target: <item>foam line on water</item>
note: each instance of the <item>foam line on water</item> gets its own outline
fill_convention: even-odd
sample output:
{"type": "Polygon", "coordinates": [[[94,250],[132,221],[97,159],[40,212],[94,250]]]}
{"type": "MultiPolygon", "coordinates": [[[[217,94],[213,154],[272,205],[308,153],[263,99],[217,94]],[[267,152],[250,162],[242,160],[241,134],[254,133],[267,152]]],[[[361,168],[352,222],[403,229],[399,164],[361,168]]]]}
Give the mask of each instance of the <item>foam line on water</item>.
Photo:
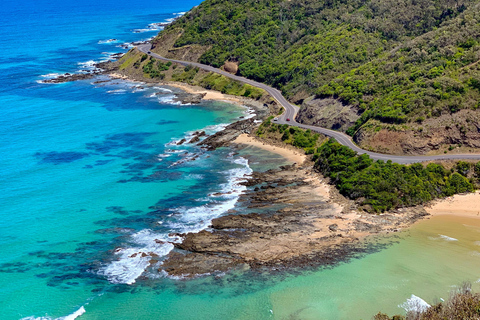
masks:
{"type": "Polygon", "coordinates": [[[451,241],[458,241],[458,239],[454,238],[444,235],[439,234],[440,238],[444,239],[442,240],[451,241]]]}
{"type": "Polygon", "coordinates": [[[419,297],[413,294],[412,294],[410,298],[409,298],[403,303],[398,306],[398,307],[402,308],[407,312],[411,311],[416,312],[423,312],[427,310],[430,306],[428,303],[419,297]]]}
{"type": "Polygon", "coordinates": [[[165,233],[156,233],[149,229],[139,231],[131,236],[131,241],[133,246],[125,248],[118,248],[115,252],[116,259],[101,269],[99,273],[105,276],[111,283],[120,283],[131,284],[135,283],[136,279],[144,273],[150,265],[152,258],[160,258],[166,256],[174,247],[172,243],[179,242],[183,239],[176,236],[168,236],[172,233],[178,233],[197,232],[206,229],[211,223],[212,219],[219,217],[234,208],[239,197],[247,188],[240,183],[245,181],[247,176],[253,172],[248,164],[248,160],[244,158],[233,159],[231,157],[227,160],[241,167],[230,169],[224,172],[226,182],[220,185],[222,196],[209,198],[209,202],[201,206],[190,208],[177,208],[176,220],[158,225],[166,225],[170,229],[165,233]]]}
{"type": "Polygon", "coordinates": [[[84,307],[85,306],[83,306],[78,309],[78,310],[71,314],[64,317],[55,318],[55,319],[48,316],[43,317],[39,317],[31,316],[22,318],[19,320],[72,320],[76,319],[85,313],[86,311],[84,307]]]}

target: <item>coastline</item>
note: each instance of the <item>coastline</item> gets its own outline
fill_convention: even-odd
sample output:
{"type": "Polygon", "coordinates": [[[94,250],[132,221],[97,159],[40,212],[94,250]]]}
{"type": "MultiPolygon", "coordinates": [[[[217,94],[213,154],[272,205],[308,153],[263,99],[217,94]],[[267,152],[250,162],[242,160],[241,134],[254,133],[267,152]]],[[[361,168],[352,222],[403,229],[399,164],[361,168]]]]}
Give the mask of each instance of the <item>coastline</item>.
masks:
{"type": "Polygon", "coordinates": [[[302,165],[307,159],[306,155],[301,153],[299,150],[295,150],[292,148],[287,148],[287,146],[281,146],[270,144],[267,142],[261,141],[249,135],[245,134],[240,134],[235,140],[231,142],[238,145],[243,145],[256,147],[270,152],[275,153],[296,164],[302,165]]]}
{"type": "Polygon", "coordinates": [[[254,107],[258,113],[258,109],[263,108],[263,104],[251,98],[231,95],[225,94],[219,91],[207,89],[202,87],[181,82],[164,80],[158,81],[153,81],[150,79],[140,79],[134,76],[115,72],[107,72],[106,75],[114,79],[118,79],[128,81],[134,81],[146,84],[153,84],[177,88],[188,94],[194,95],[200,97],[201,100],[214,101],[221,101],[231,103],[243,107],[254,107]]]}
{"type": "Polygon", "coordinates": [[[210,90],[197,86],[190,85],[185,83],[170,81],[163,83],[165,85],[178,88],[188,93],[193,94],[205,94],[203,98],[205,100],[225,101],[237,104],[241,104],[242,100],[237,97],[224,94],[218,91],[210,90]]]}
{"type": "MultiPolygon", "coordinates": [[[[195,233],[179,234],[183,241],[175,245],[181,252],[173,252],[168,255],[160,271],[175,277],[189,278],[213,272],[225,272],[239,267],[249,269],[261,267],[301,267],[327,265],[345,260],[362,246],[366,246],[377,237],[408,228],[429,214],[451,214],[449,207],[455,207],[458,214],[462,214],[462,208],[468,208],[472,200],[467,194],[465,198],[454,196],[456,202],[445,208],[449,200],[441,200],[428,205],[396,210],[378,215],[366,214],[358,211],[354,202],[341,196],[338,191],[315,172],[308,162],[308,157],[296,148],[273,141],[255,138],[252,134],[256,126],[252,121],[244,126],[241,120],[230,125],[231,129],[220,131],[217,137],[211,136],[206,144],[209,151],[221,146],[256,147],[278,154],[295,164],[292,168],[280,170],[268,176],[255,176],[249,180],[248,185],[256,187],[242,195],[240,202],[249,203],[247,206],[266,208],[281,205],[296,206],[276,210],[277,220],[272,221],[270,216],[262,214],[229,213],[213,221],[210,229],[195,233]],[[277,184],[280,180],[280,186],[298,182],[298,186],[281,190],[277,184]],[[288,231],[273,232],[271,227],[275,229],[288,231]],[[218,144],[223,135],[228,137],[218,144]]],[[[174,87],[193,95],[202,95],[201,99],[223,101],[243,106],[253,102],[261,111],[264,105],[252,99],[226,95],[218,91],[210,90],[184,83],[169,81],[155,81],[156,84],[174,87]]],[[[110,74],[110,76],[127,80],[141,81],[134,76],[110,74]]],[[[265,118],[257,113],[257,119],[265,118]]],[[[154,83],[147,78],[145,83],[154,83]]]]}

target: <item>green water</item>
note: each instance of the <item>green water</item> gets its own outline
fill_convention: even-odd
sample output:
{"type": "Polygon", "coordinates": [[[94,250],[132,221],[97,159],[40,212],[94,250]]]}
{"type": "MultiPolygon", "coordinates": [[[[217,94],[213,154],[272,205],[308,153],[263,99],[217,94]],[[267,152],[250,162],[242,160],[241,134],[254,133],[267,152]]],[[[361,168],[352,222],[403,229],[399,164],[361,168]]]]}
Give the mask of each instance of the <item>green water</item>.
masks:
{"type": "Polygon", "coordinates": [[[147,283],[133,292],[107,293],[95,299],[88,305],[82,319],[107,319],[111,317],[117,319],[369,319],[379,311],[394,314],[405,313],[399,306],[414,294],[431,304],[442,298],[448,298],[449,292],[464,281],[472,282],[474,289],[478,289],[477,281],[480,277],[480,248],[476,242],[480,237],[480,220],[475,219],[444,216],[422,221],[409,230],[397,235],[398,242],[379,252],[367,255],[330,269],[287,276],[269,275],[270,281],[250,279],[248,275],[238,276],[229,280],[207,278],[190,281],[173,281],[161,284],[147,283]],[[447,239],[441,235],[456,239],[447,239]]]}

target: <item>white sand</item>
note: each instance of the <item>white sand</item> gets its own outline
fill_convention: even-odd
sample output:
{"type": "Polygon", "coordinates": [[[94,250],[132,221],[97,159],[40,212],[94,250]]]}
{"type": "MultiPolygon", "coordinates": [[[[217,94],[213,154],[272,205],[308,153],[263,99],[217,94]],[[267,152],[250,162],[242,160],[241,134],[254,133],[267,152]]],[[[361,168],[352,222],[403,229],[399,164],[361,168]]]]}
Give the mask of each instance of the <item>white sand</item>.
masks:
{"type": "Polygon", "coordinates": [[[472,217],[476,217],[480,218],[480,191],[476,191],[475,193],[466,194],[462,195],[455,195],[451,197],[444,199],[435,201],[429,206],[424,206],[427,212],[432,215],[454,215],[472,217]]]}
{"type": "Polygon", "coordinates": [[[233,141],[233,143],[242,144],[253,146],[266,150],[270,152],[278,154],[290,161],[298,164],[302,164],[306,160],[306,156],[299,151],[292,150],[287,148],[284,148],[267,144],[245,134],[241,134],[237,139],[233,141]]]}

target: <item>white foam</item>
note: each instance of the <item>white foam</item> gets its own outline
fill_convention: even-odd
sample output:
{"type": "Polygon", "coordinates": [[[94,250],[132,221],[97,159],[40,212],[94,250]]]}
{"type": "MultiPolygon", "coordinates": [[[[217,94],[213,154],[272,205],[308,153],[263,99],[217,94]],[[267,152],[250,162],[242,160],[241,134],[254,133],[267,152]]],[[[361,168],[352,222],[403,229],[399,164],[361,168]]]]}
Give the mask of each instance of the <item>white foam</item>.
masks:
{"type": "MultiPolygon", "coordinates": [[[[117,283],[133,284],[139,276],[143,274],[150,264],[152,257],[162,257],[167,255],[174,247],[172,243],[181,241],[181,239],[175,236],[170,237],[167,233],[163,234],[154,233],[152,230],[147,229],[137,232],[131,236],[131,242],[136,245],[126,248],[120,248],[114,251],[117,259],[100,270],[99,273],[107,277],[110,282],[117,283]]],[[[241,165],[241,167],[228,170],[225,173],[227,182],[221,185],[222,198],[216,197],[214,201],[211,197],[206,205],[188,209],[184,208],[177,208],[176,222],[162,223],[168,225],[169,229],[169,233],[176,233],[197,232],[206,228],[211,224],[211,220],[220,216],[229,210],[233,209],[240,195],[247,188],[239,183],[245,180],[247,175],[251,174],[252,170],[248,164],[248,160],[242,158],[234,159],[230,158],[229,160],[236,164],[241,165]]]]}
{"type": "MultiPolygon", "coordinates": [[[[77,71],[81,73],[86,71],[89,72],[99,72],[103,70],[101,68],[97,68],[96,65],[99,62],[92,60],[88,60],[90,61],[80,62],[76,64],[80,67],[79,71],[77,71]]],[[[104,60],[101,61],[108,61],[108,59],[104,60]]]]}
{"type": "Polygon", "coordinates": [[[439,234],[439,237],[433,237],[429,236],[428,239],[433,240],[444,240],[449,242],[458,241],[458,239],[454,238],[444,235],[439,234]]]}
{"type": "Polygon", "coordinates": [[[117,89],[115,90],[111,90],[107,91],[107,93],[114,94],[121,94],[126,93],[126,90],[124,89],[117,89]]]}
{"type": "Polygon", "coordinates": [[[444,239],[442,240],[451,241],[458,241],[458,239],[454,238],[444,235],[439,234],[440,238],[444,239]]]}
{"type": "Polygon", "coordinates": [[[178,222],[170,223],[169,226],[174,229],[178,230],[183,233],[190,232],[197,232],[206,228],[211,224],[211,220],[220,216],[229,210],[234,208],[239,196],[246,190],[246,186],[239,183],[246,181],[246,176],[250,175],[253,171],[248,164],[248,159],[240,158],[232,161],[237,164],[243,165],[243,167],[231,169],[226,172],[227,183],[221,185],[221,192],[223,201],[219,200],[212,201],[205,205],[188,209],[187,210],[180,208],[176,210],[181,214],[177,219],[178,222]]]}
{"type": "Polygon", "coordinates": [[[73,320],[79,317],[85,313],[86,311],[84,307],[85,306],[83,306],[78,309],[78,310],[71,314],[64,317],[55,318],[55,319],[52,318],[48,316],[44,317],[37,317],[31,316],[22,318],[19,320],[73,320]]]}
{"type": "Polygon", "coordinates": [[[255,109],[252,108],[247,106],[242,106],[247,109],[244,112],[244,119],[248,119],[252,118],[256,116],[256,112],[255,109]]]}
{"type": "Polygon", "coordinates": [[[169,89],[160,87],[154,87],[155,90],[158,90],[162,92],[168,93],[172,93],[173,91],[169,89]]]}
{"type": "Polygon", "coordinates": [[[473,256],[480,257],[480,252],[476,251],[471,251],[470,255],[471,254],[473,256]]]}
{"type": "Polygon", "coordinates": [[[102,40],[98,41],[98,44],[105,44],[112,43],[116,43],[121,42],[117,39],[109,39],[107,40],[102,40]]]}
{"type": "Polygon", "coordinates": [[[136,33],[140,33],[151,32],[161,30],[163,30],[163,27],[159,27],[155,28],[151,27],[153,28],[138,29],[134,29],[133,32],[136,33]]]}
{"type": "MultiPolygon", "coordinates": [[[[174,100],[175,96],[173,95],[161,96],[155,95],[153,96],[157,97],[159,102],[163,104],[178,105],[182,105],[182,104],[180,101],[176,101],[174,100]]],[[[189,104],[183,104],[184,105],[191,105],[189,104]]]]}
{"type": "Polygon", "coordinates": [[[69,315],[65,317],[58,318],[57,320],[73,320],[82,315],[86,312],[86,311],[83,306],[75,312],[70,315],[69,315]]]}
{"type": "Polygon", "coordinates": [[[90,61],[76,63],[80,66],[86,68],[90,67],[94,67],[97,62],[96,62],[93,60],[88,60],[90,61]]]}
{"type": "Polygon", "coordinates": [[[150,264],[150,260],[155,256],[164,256],[170,252],[173,248],[172,244],[167,242],[169,239],[167,235],[161,234],[155,234],[152,230],[146,229],[133,234],[131,238],[132,242],[138,246],[117,249],[114,254],[118,256],[117,260],[112,262],[104,268],[100,270],[100,273],[106,276],[110,282],[115,283],[133,284],[136,280],[145,270],[150,264]],[[155,241],[160,239],[160,242],[155,241]]]}
{"type": "Polygon", "coordinates": [[[210,135],[220,131],[226,128],[229,124],[227,123],[222,123],[224,124],[211,125],[204,128],[203,131],[207,132],[205,133],[209,135],[210,135]]]}
{"type": "Polygon", "coordinates": [[[397,307],[403,308],[406,312],[412,311],[415,312],[423,312],[427,310],[430,306],[428,303],[419,297],[412,294],[410,298],[406,300],[407,301],[397,307]]]}
{"type": "Polygon", "coordinates": [[[40,77],[44,78],[48,78],[51,79],[59,77],[60,75],[64,75],[63,74],[57,73],[48,73],[50,74],[41,75],[40,77]]]}

